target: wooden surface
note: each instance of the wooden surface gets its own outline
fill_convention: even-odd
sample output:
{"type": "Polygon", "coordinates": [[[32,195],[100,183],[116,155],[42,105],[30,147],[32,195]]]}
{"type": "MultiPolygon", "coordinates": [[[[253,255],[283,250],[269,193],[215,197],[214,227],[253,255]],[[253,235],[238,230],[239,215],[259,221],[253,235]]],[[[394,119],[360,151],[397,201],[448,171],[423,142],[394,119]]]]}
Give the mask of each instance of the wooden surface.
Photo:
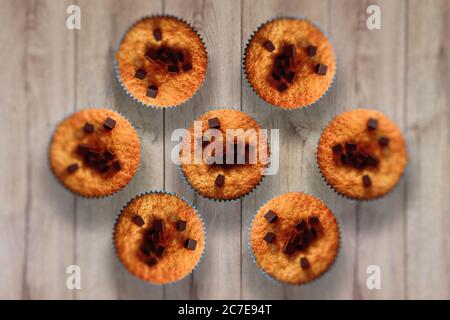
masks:
{"type": "Polygon", "coordinates": [[[394,0],[374,1],[346,0],[226,0],[94,0],[36,0],[0,0],[0,34],[2,70],[0,74],[0,256],[0,298],[49,299],[219,299],[223,298],[246,299],[377,299],[450,298],[450,111],[450,2],[445,0],[394,0]],[[221,203],[200,198],[182,182],[169,156],[174,143],[170,141],[171,131],[185,126],[208,109],[225,107],[240,109],[252,115],[266,128],[279,128],[281,141],[280,170],[277,175],[267,177],[258,189],[243,200],[221,203]],[[210,60],[206,82],[197,95],[182,107],[165,111],[149,109],[138,106],[125,96],[113,75],[114,48],[120,35],[138,17],[158,13],[170,13],[186,19],[198,29],[207,44],[210,60]],[[313,20],[327,32],[335,45],[339,63],[336,82],[327,96],[314,106],[305,110],[283,111],[265,104],[249,89],[241,70],[242,53],[249,36],[263,22],[277,15],[301,15],[313,20]],[[174,191],[195,203],[205,220],[208,237],[205,257],[193,274],[176,284],[155,286],[144,283],[127,273],[114,254],[111,236],[114,220],[122,206],[135,194],[154,189],[174,191]],[[250,259],[247,248],[248,224],[259,206],[275,195],[298,189],[322,198],[337,215],[342,230],[342,247],[336,264],[323,278],[309,285],[298,287],[276,284],[261,276],[250,259]],[[411,160],[407,175],[393,192],[380,200],[361,203],[340,198],[325,185],[315,165],[315,150],[321,130],[334,115],[359,106],[378,108],[396,121],[408,138],[411,160]],[[75,110],[91,106],[112,108],[126,115],[135,125],[142,140],[142,165],[137,175],[125,189],[109,199],[91,200],[76,198],[57,183],[48,169],[47,148],[51,134],[58,121],[75,110]],[[74,3],[81,7],[81,30],[68,30],[65,25],[67,6],[74,3]],[[369,31],[366,26],[368,4],[378,4],[381,8],[382,30],[369,31]],[[81,267],[81,290],[67,290],[66,285],[66,267],[73,264],[81,267]],[[366,286],[368,265],[378,265],[381,269],[381,290],[369,290],[366,286]]]}

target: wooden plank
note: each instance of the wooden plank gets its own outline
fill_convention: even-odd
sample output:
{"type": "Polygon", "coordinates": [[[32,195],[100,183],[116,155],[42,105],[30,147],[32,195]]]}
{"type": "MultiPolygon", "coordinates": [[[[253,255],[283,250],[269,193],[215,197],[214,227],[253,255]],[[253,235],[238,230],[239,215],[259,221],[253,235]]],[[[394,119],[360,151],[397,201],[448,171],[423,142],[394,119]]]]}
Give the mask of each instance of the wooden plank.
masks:
{"type": "Polygon", "coordinates": [[[243,110],[255,116],[265,128],[280,128],[281,153],[280,158],[280,172],[276,175],[266,177],[264,182],[254,194],[243,202],[243,242],[247,243],[248,235],[247,229],[252,217],[262,204],[274,196],[290,191],[303,191],[320,198],[337,214],[343,232],[342,247],[336,264],[324,278],[309,285],[299,287],[274,284],[260,275],[253,262],[249,259],[247,247],[243,245],[243,299],[273,299],[336,298],[351,298],[353,284],[354,242],[354,225],[355,221],[354,204],[341,199],[325,185],[316,166],[315,153],[320,132],[332,116],[351,106],[351,101],[354,97],[351,93],[355,84],[351,64],[346,67],[346,63],[352,62],[353,53],[350,46],[356,41],[347,31],[355,26],[357,20],[347,13],[353,10],[351,4],[339,2],[339,5],[326,1],[304,1],[295,3],[288,1],[263,1],[256,7],[252,1],[244,0],[243,17],[243,43],[246,44],[252,32],[262,23],[276,16],[304,16],[322,27],[323,31],[330,31],[332,40],[336,46],[339,60],[343,64],[338,67],[338,82],[325,98],[313,107],[304,110],[286,111],[271,107],[261,100],[252,92],[247,83],[243,83],[243,110]]]}
{"type": "MultiPolygon", "coordinates": [[[[376,109],[381,111],[396,122],[403,130],[405,113],[404,103],[405,39],[405,1],[378,1],[369,3],[380,7],[382,28],[378,30],[369,30],[366,25],[367,16],[366,11],[368,4],[361,2],[353,8],[362,15],[357,33],[357,44],[355,48],[356,55],[354,67],[356,83],[356,106],[376,109]]],[[[405,185],[403,179],[391,193],[379,200],[361,203],[357,208],[357,263],[355,271],[357,298],[368,299],[401,299],[405,297],[405,265],[404,244],[405,185]],[[380,266],[381,276],[381,290],[368,290],[366,283],[368,275],[367,268],[371,265],[380,266]]]]}
{"type": "Polygon", "coordinates": [[[28,171],[27,234],[26,279],[23,292],[24,298],[39,299],[72,298],[74,293],[66,288],[66,268],[74,263],[74,195],[62,188],[50,172],[48,162],[48,147],[50,138],[57,123],[74,110],[74,32],[66,28],[66,9],[70,2],[66,1],[55,2],[50,0],[27,2],[26,68],[27,122],[28,143],[27,147],[28,171]]]}
{"type": "Polygon", "coordinates": [[[161,2],[135,1],[131,2],[95,0],[97,1],[79,1],[82,12],[82,28],[78,34],[77,47],[77,104],[79,108],[92,106],[113,108],[125,115],[136,127],[141,139],[141,152],[142,162],[139,172],[125,189],[110,198],[98,200],[79,199],[77,203],[77,263],[81,266],[83,276],[82,289],[77,296],[81,298],[117,298],[158,299],[162,298],[162,287],[150,285],[131,276],[120,263],[115,255],[112,244],[112,230],[115,219],[126,202],[137,194],[150,190],[163,188],[163,177],[161,167],[163,160],[163,117],[160,111],[139,106],[123,93],[115,78],[113,71],[114,48],[120,35],[137,19],[147,14],[160,13],[162,8],[161,2]]]}
{"type": "Polygon", "coordinates": [[[450,49],[448,38],[450,31],[450,3],[446,1],[413,1],[408,2],[408,28],[407,73],[406,122],[411,151],[413,157],[407,180],[407,249],[407,299],[450,299],[450,238],[449,234],[450,222],[449,212],[450,204],[450,191],[447,184],[450,179],[450,139],[449,131],[450,115],[449,111],[450,97],[449,89],[450,49]]]}
{"type": "Polygon", "coordinates": [[[175,128],[185,128],[196,118],[208,110],[216,108],[240,108],[240,59],[241,53],[239,44],[240,40],[240,0],[224,1],[175,0],[165,2],[165,13],[170,13],[185,19],[195,27],[202,35],[206,43],[210,59],[205,83],[196,96],[186,104],[178,108],[166,111],[166,154],[166,190],[175,191],[194,201],[199,211],[203,216],[207,232],[207,239],[205,256],[199,266],[190,277],[178,283],[166,287],[165,298],[174,299],[180,298],[203,299],[239,299],[240,287],[240,229],[241,225],[240,206],[240,201],[230,202],[217,202],[205,199],[193,193],[180,178],[177,172],[178,168],[170,161],[170,153],[174,144],[170,139],[170,135],[175,128]]]}
{"type": "Polygon", "coordinates": [[[25,71],[27,31],[26,17],[24,13],[27,6],[24,2],[19,5],[14,0],[0,2],[0,19],[7,28],[0,28],[0,41],[8,50],[0,50],[0,58],[6,62],[0,75],[0,136],[0,144],[3,154],[0,158],[0,174],[2,178],[0,182],[0,263],[2,267],[0,274],[0,299],[21,299],[25,279],[24,277],[26,249],[26,240],[27,202],[23,199],[30,199],[31,195],[27,185],[29,170],[27,156],[27,144],[29,136],[26,129],[28,100],[24,92],[27,82],[22,78],[25,71]],[[11,83],[18,84],[11,87],[11,83]]]}

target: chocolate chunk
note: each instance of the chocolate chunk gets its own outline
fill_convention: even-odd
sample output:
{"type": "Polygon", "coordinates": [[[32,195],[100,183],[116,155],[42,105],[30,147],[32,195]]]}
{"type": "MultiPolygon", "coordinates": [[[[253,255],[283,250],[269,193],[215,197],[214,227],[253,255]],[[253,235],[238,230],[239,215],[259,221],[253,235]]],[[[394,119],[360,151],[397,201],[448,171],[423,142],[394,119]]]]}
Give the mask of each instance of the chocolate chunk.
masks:
{"type": "Polygon", "coordinates": [[[363,186],[367,188],[368,187],[370,187],[372,183],[371,180],[370,176],[368,175],[364,175],[362,179],[363,181],[363,186]]]}
{"type": "Polygon", "coordinates": [[[373,118],[370,118],[367,123],[367,128],[370,130],[376,130],[378,126],[378,120],[373,118]]]}
{"type": "Polygon", "coordinates": [[[277,219],[277,215],[271,210],[269,210],[264,216],[265,219],[270,223],[272,223],[277,219]]]}
{"type": "Polygon", "coordinates": [[[316,216],[312,216],[308,218],[308,222],[310,225],[314,225],[319,224],[320,221],[318,217],[316,216]]]}
{"type": "Polygon", "coordinates": [[[177,221],[176,227],[178,231],[184,231],[186,229],[187,223],[187,222],[183,220],[178,220],[180,221],[177,221]]]}
{"type": "Polygon", "coordinates": [[[141,69],[137,69],[139,70],[136,70],[135,74],[135,78],[137,78],[141,80],[145,79],[146,77],[146,72],[141,69]]]}
{"type": "Polygon", "coordinates": [[[286,55],[283,59],[283,68],[285,69],[289,69],[291,66],[291,57],[287,56],[286,55]]]}
{"type": "Polygon", "coordinates": [[[97,163],[97,170],[101,173],[105,173],[109,171],[110,167],[106,162],[107,161],[102,160],[98,160],[97,163]]]}
{"type": "Polygon", "coordinates": [[[310,242],[316,238],[317,236],[317,232],[315,228],[310,228],[305,234],[304,239],[306,238],[307,241],[310,242]]]}
{"type": "Polygon", "coordinates": [[[293,45],[287,45],[283,47],[283,55],[286,57],[293,57],[294,55],[295,49],[293,45]]]}
{"type": "Polygon", "coordinates": [[[272,73],[271,75],[275,80],[280,81],[283,76],[282,71],[280,69],[276,68],[272,73]]]}
{"type": "Polygon", "coordinates": [[[283,249],[283,253],[284,253],[288,255],[289,255],[293,254],[296,250],[296,248],[294,244],[287,242],[289,243],[286,243],[283,249]]]}
{"type": "Polygon", "coordinates": [[[344,165],[348,163],[347,156],[346,154],[341,154],[341,161],[343,165],[344,163],[344,165]]]}
{"type": "Polygon", "coordinates": [[[214,128],[220,128],[220,122],[219,118],[215,117],[213,118],[208,119],[208,124],[209,128],[213,129],[214,128]]]}
{"type": "Polygon", "coordinates": [[[185,248],[189,250],[195,250],[197,245],[197,241],[192,239],[187,239],[185,242],[185,248]]]}
{"type": "Polygon", "coordinates": [[[318,64],[316,68],[316,73],[319,75],[326,75],[327,71],[327,66],[322,64],[318,64]]]}
{"type": "Polygon", "coordinates": [[[102,155],[103,155],[103,158],[107,161],[109,161],[113,159],[114,158],[114,154],[108,150],[105,150],[102,155]]]}
{"type": "Polygon", "coordinates": [[[79,165],[75,163],[73,164],[72,164],[67,167],[67,171],[69,174],[73,174],[75,172],[79,169],[79,165]]]}
{"type": "Polygon", "coordinates": [[[225,176],[221,174],[217,175],[217,176],[215,180],[215,185],[220,187],[223,186],[225,178],[225,176]]]}
{"type": "Polygon", "coordinates": [[[146,255],[150,255],[153,250],[154,246],[152,242],[145,242],[141,247],[141,251],[146,255]]]}
{"type": "Polygon", "coordinates": [[[264,48],[270,52],[271,52],[275,50],[275,46],[273,44],[270,40],[268,40],[263,43],[264,48]]]}
{"type": "Polygon", "coordinates": [[[147,51],[144,56],[149,60],[155,60],[153,61],[157,60],[158,54],[158,52],[156,50],[151,49],[147,50],[147,51]]]}
{"type": "Polygon", "coordinates": [[[165,247],[161,246],[159,246],[155,248],[154,251],[155,255],[159,257],[162,257],[165,251],[165,247]]]}
{"type": "Polygon", "coordinates": [[[269,243],[270,243],[274,240],[275,236],[276,235],[272,232],[269,232],[264,236],[264,240],[269,243]]]}
{"type": "Polygon", "coordinates": [[[157,28],[158,29],[154,29],[153,32],[154,39],[157,41],[161,41],[162,39],[162,33],[161,29],[157,28]]]}
{"type": "Polygon", "coordinates": [[[308,269],[310,266],[308,259],[306,257],[302,257],[300,260],[300,265],[302,269],[308,269]]]}
{"type": "Polygon", "coordinates": [[[176,65],[169,65],[168,68],[168,72],[171,73],[178,73],[179,71],[179,67],[176,65]]]}
{"type": "Polygon", "coordinates": [[[90,149],[88,148],[90,147],[84,144],[81,144],[77,146],[77,148],[76,152],[80,155],[84,156],[88,154],[90,149]]]}
{"type": "Polygon", "coordinates": [[[295,72],[291,71],[290,71],[286,74],[285,78],[288,82],[292,83],[295,77],[295,72]]]}
{"type": "Polygon", "coordinates": [[[285,83],[281,83],[277,85],[277,89],[280,93],[281,92],[285,91],[288,87],[285,83]]]}
{"type": "Polygon", "coordinates": [[[307,55],[309,56],[313,56],[315,55],[317,51],[317,47],[312,45],[309,45],[307,48],[307,55]]]}
{"type": "Polygon", "coordinates": [[[157,60],[163,63],[164,64],[166,64],[168,61],[169,60],[167,55],[165,53],[162,53],[158,54],[157,60]]]}
{"type": "Polygon", "coordinates": [[[146,96],[152,98],[156,98],[156,97],[158,93],[158,88],[156,86],[152,85],[148,87],[146,92],[146,96]]]}
{"type": "Polygon", "coordinates": [[[145,235],[146,239],[151,242],[155,243],[160,241],[162,237],[160,232],[153,230],[148,230],[145,235]]]}
{"type": "Polygon", "coordinates": [[[145,223],[143,219],[140,215],[136,214],[134,216],[133,214],[132,220],[136,225],[140,226],[140,227],[144,225],[145,223]]]}
{"type": "Polygon", "coordinates": [[[118,171],[122,170],[121,169],[121,165],[119,161],[117,160],[113,162],[112,165],[113,170],[118,171]]]}
{"type": "Polygon", "coordinates": [[[346,151],[351,152],[351,151],[355,151],[357,149],[357,145],[354,143],[346,143],[345,146],[346,151]]]}
{"type": "Polygon", "coordinates": [[[383,136],[381,137],[380,137],[378,141],[380,145],[380,146],[384,147],[388,146],[389,142],[389,138],[388,138],[384,136],[383,136]]]}
{"type": "Polygon", "coordinates": [[[103,126],[106,129],[111,131],[112,130],[113,130],[116,124],[116,121],[113,119],[109,117],[106,117],[108,118],[104,121],[103,126]]]}
{"type": "Polygon", "coordinates": [[[333,153],[339,153],[343,151],[343,148],[341,144],[337,144],[333,146],[332,149],[333,153]]]}
{"type": "Polygon", "coordinates": [[[182,68],[184,72],[186,72],[192,69],[192,64],[190,63],[187,63],[183,64],[182,68]]]}
{"type": "Polygon", "coordinates": [[[151,266],[155,266],[153,265],[157,264],[157,262],[156,258],[152,257],[150,257],[147,261],[147,265],[151,266]]]}
{"type": "Polygon", "coordinates": [[[153,230],[157,232],[164,232],[165,228],[165,225],[164,220],[160,219],[159,219],[155,221],[154,220],[153,226],[153,230]]]}
{"type": "Polygon", "coordinates": [[[307,223],[302,219],[301,221],[296,224],[295,228],[300,231],[305,230],[307,227],[307,223]]]}
{"type": "Polygon", "coordinates": [[[94,126],[92,124],[88,123],[86,123],[83,128],[83,129],[86,134],[90,134],[94,132],[94,126]]]}

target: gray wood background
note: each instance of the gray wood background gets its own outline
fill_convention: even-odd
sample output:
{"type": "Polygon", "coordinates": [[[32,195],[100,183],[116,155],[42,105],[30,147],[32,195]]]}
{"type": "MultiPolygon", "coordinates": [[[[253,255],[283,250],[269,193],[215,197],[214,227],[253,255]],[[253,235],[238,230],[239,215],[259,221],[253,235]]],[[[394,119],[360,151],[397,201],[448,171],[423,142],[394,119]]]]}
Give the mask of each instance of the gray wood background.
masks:
{"type": "Polygon", "coordinates": [[[450,1],[442,0],[296,0],[227,0],[69,0],[0,0],[0,60],[2,64],[0,81],[0,298],[49,299],[173,299],[252,298],[273,299],[377,299],[450,298],[450,125],[450,1]],[[243,200],[229,203],[218,203],[197,197],[180,179],[170,159],[170,134],[176,128],[184,127],[207,109],[233,107],[252,114],[265,128],[279,128],[281,137],[281,168],[277,175],[268,177],[255,192],[243,200]],[[114,46],[122,32],[137,18],[154,13],[170,13],[186,19],[200,31],[208,47],[210,62],[206,82],[194,99],[179,108],[167,111],[148,109],[136,105],[124,95],[113,75],[114,46]],[[275,16],[288,14],[308,17],[327,31],[336,47],[339,62],[337,80],[328,95],[312,108],[289,112],[270,107],[256,97],[245,82],[241,68],[242,51],[249,36],[260,23],[275,16]],[[152,286],[134,278],[126,272],[114,254],[111,237],[113,222],[121,207],[136,194],[153,189],[164,189],[179,193],[195,203],[205,219],[208,236],[206,256],[192,275],[178,283],[164,286],[152,286]],[[248,222],[259,206],[274,195],[297,190],[305,191],[323,199],[336,214],[342,229],[342,246],[337,263],[322,279],[306,286],[296,287],[272,283],[258,273],[247,252],[248,222]],[[372,107],[383,111],[399,124],[408,138],[411,158],[408,174],[391,194],[381,200],[360,203],[340,198],[325,185],[315,165],[315,148],[322,128],[334,115],[358,106],[372,107]],[[52,131],[59,120],[78,109],[91,106],[114,108],[128,116],[138,129],[142,142],[142,168],[126,188],[112,198],[101,200],[78,199],[57,184],[48,169],[47,148],[52,131]],[[382,30],[369,31],[366,27],[367,8],[370,3],[381,6],[382,30]],[[74,3],[81,7],[81,30],[68,30],[65,25],[67,6],[74,3]],[[66,267],[73,264],[81,266],[81,290],[67,290],[66,285],[66,267]],[[381,267],[381,290],[368,290],[366,269],[370,264],[381,267]]]}

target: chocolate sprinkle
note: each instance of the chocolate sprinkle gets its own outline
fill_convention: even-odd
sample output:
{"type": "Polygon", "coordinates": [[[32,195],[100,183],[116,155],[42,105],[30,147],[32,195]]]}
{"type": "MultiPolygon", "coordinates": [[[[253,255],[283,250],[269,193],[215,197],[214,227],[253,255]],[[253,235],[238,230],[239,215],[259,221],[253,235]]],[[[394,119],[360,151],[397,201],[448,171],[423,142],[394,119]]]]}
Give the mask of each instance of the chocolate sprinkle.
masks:
{"type": "Polygon", "coordinates": [[[158,88],[157,87],[152,85],[148,87],[146,92],[146,96],[152,98],[156,98],[158,92],[158,88]]]}
{"type": "Polygon", "coordinates": [[[368,120],[367,127],[370,130],[376,130],[378,126],[378,120],[373,118],[371,118],[368,120]]]}
{"type": "Polygon", "coordinates": [[[103,126],[106,129],[111,131],[112,130],[113,130],[116,124],[116,121],[113,119],[109,117],[106,117],[108,118],[104,121],[103,126]]]}
{"type": "Polygon", "coordinates": [[[220,187],[223,186],[225,178],[225,176],[221,174],[217,175],[217,176],[215,180],[215,185],[220,187]]]}
{"type": "Polygon", "coordinates": [[[343,148],[341,144],[337,144],[333,146],[332,149],[333,153],[339,153],[343,151],[343,148]]]}
{"type": "Polygon", "coordinates": [[[316,73],[319,75],[326,75],[327,71],[327,66],[322,64],[318,64],[316,68],[316,73]]]}
{"type": "Polygon", "coordinates": [[[161,41],[162,39],[162,34],[161,29],[157,28],[158,29],[154,29],[153,32],[154,39],[157,41],[161,41]]]}
{"type": "Polygon", "coordinates": [[[285,246],[284,245],[283,252],[288,255],[289,255],[293,254],[296,250],[296,246],[295,248],[294,244],[288,242],[285,246]]]}
{"type": "Polygon", "coordinates": [[[281,83],[277,85],[277,89],[280,93],[281,92],[285,91],[288,87],[285,83],[281,83]]]}
{"type": "Polygon", "coordinates": [[[141,225],[142,227],[145,223],[143,219],[140,215],[137,214],[133,216],[132,219],[135,224],[141,227],[141,225]]]}
{"type": "Polygon", "coordinates": [[[264,48],[270,52],[271,52],[275,50],[275,46],[273,44],[270,40],[268,40],[263,43],[264,48]]]}
{"type": "Polygon", "coordinates": [[[142,80],[146,78],[146,72],[141,69],[137,69],[139,70],[136,70],[135,74],[135,78],[142,80]]]}
{"type": "Polygon", "coordinates": [[[187,223],[187,222],[183,220],[178,220],[180,221],[177,221],[176,227],[178,231],[184,231],[186,229],[187,223]]]}
{"type": "Polygon", "coordinates": [[[75,163],[73,164],[72,164],[67,167],[67,171],[69,174],[73,174],[75,172],[79,169],[79,165],[75,163]]]}
{"type": "Polygon", "coordinates": [[[274,238],[275,238],[275,234],[273,232],[269,232],[264,236],[264,240],[269,243],[273,242],[274,238]]]}
{"type": "Polygon", "coordinates": [[[307,47],[307,55],[309,56],[313,56],[315,55],[317,51],[317,47],[312,45],[311,45],[307,47]]]}
{"type": "Polygon", "coordinates": [[[154,252],[156,256],[161,257],[162,257],[165,251],[165,247],[161,246],[157,246],[159,247],[155,248],[154,252]]]}
{"type": "Polygon", "coordinates": [[[265,219],[270,223],[272,223],[277,219],[277,215],[271,210],[269,210],[264,216],[265,219]]]}
{"type": "Polygon", "coordinates": [[[186,72],[192,69],[192,64],[190,63],[187,63],[183,64],[182,68],[184,72],[186,72]]]}
{"type": "Polygon", "coordinates": [[[384,136],[383,136],[379,138],[379,141],[378,141],[381,146],[384,147],[388,146],[389,142],[389,138],[388,138],[384,136]]]}
{"type": "Polygon", "coordinates": [[[363,186],[366,187],[370,187],[372,183],[371,180],[370,176],[368,175],[364,175],[362,181],[363,179],[363,186]]]}
{"type": "Polygon", "coordinates": [[[187,239],[185,242],[185,248],[189,250],[195,250],[197,245],[197,241],[192,239],[187,239]]]}
{"type": "Polygon", "coordinates": [[[308,259],[306,257],[302,257],[300,260],[300,265],[302,269],[308,269],[310,266],[308,259]]]}
{"type": "Polygon", "coordinates": [[[164,220],[160,219],[159,219],[155,221],[153,225],[153,230],[157,232],[164,232],[165,228],[165,225],[164,220]]]}
{"type": "Polygon", "coordinates": [[[121,165],[119,161],[117,160],[112,163],[112,168],[116,171],[120,171],[121,169],[121,165]]]}
{"type": "Polygon", "coordinates": [[[157,262],[156,258],[152,257],[150,257],[147,262],[148,265],[151,266],[155,265],[157,262]]]}
{"type": "Polygon", "coordinates": [[[94,126],[92,124],[88,123],[86,123],[83,128],[84,132],[88,134],[90,134],[94,132],[94,126]]]}
{"type": "Polygon", "coordinates": [[[219,118],[215,117],[213,118],[208,119],[208,124],[209,128],[213,129],[214,128],[220,128],[220,122],[219,118]]]}
{"type": "Polygon", "coordinates": [[[316,216],[312,216],[308,218],[308,223],[312,225],[320,224],[319,223],[320,221],[318,217],[316,216]]]}

